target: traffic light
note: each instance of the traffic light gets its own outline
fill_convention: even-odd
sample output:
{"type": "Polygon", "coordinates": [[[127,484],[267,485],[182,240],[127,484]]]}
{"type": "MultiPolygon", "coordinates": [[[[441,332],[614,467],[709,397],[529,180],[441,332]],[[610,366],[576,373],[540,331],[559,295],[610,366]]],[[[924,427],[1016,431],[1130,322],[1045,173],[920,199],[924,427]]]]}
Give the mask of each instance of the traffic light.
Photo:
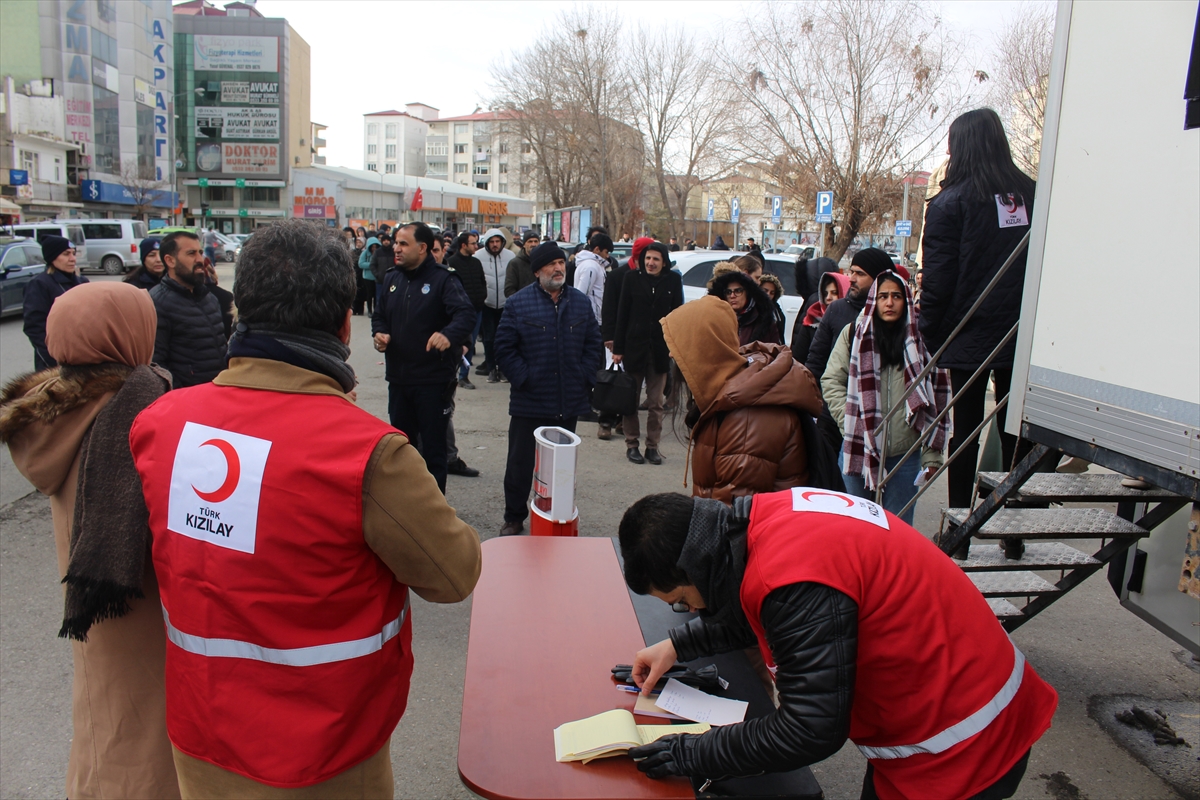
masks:
{"type": "Polygon", "coordinates": [[[201,206],[202,216],[206,218],[209,216],[210,204],[202,201],[201,206]]]}

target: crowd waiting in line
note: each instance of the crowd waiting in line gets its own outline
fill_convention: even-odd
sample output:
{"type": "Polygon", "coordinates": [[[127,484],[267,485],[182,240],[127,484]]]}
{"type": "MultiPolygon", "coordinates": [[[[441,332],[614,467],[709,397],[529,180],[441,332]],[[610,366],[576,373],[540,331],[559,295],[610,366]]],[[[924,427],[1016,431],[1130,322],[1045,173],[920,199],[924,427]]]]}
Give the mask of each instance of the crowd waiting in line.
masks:
{"type": "MultiPolygon", "coordinates": [[[[911,527],[913,486],[932,472],[982,417],[984,381],[950,419],[939,414],[1016,320],[1024,269],[1013,270],[928,375],[923,369],[1024,232],[996,225],[1000,194],[1032,206],[1034,183],[1013,166],[996,113],[981,109],[952,124],[947,177],[927,208],[921,295],[883,250],[860,249],[843,275],[827,258],[799,263],[813,288],[791,332],[778,303],[783,286],[755,249],[717,266],[705,297],[686,304],[670,245],[639,237],[621,266],[608,231],[594,227],[578,254],[530,234],[517,243],[500,228],[445,238],[423,223],[339,232],[299,219],[264,226],[242,248],[232,297],[219,286],[198,236],[183,231],[141,243],[142,266],[123,283],[90,283],[78,276],[70,241],[50,236],[41,243],[48,268],[27,293],[25,319],[36,371],[7,385],[0,399],[0,435],[20,471],[50,498],[65,604],[61,635],[72,640],[76,674],[67,796],[180,797],[392,796],[390,735],[404,712],[413,665],[409,589],[430,602],[459,602],[471,594],[481,570],[479,537],[445,501],[447,474],[475,475],[453,448],[456,390],[469,390],[476,340],[484,346],[476,374],[510,386],[503,536],[523,532],[534,471],[534,428],[595,419],[600,440],[622,434],[630,463],[658,465],[666,412],[685,424],[693,498],[657,494],[630,507],[619,533],[631,589],[715,613],[749,569],[767,570],[764,542],[793,523],[755,528],[748,509],[786,516],[782,491],[805,486],[872,497],[902,453],[921,440],[920,457],[892,475],[881,497],[897,535],[869,540],[925,564],[937,581],[881,599],[803,571],[766,575],[760,586],[781,588],[746,613],[780,693],[776,723],[661,739],[638,766],[652,776],[743,774],[800,767],[828,756],[870,722],[864,797],[887,796],[1010,796],[1053,709],[1053,692],[1023,662],[970,582],[911,527]],[[355,370],[347,363],[353,315],[369,313],[373,345],[385,356],[389,425],[357,406],[355,370]],[[909,664],[922,679],[900,688],[871,658],[918,659],[911,642],[964,627],[986,631],[963,658],[909,664]],[[916,767],[884,746],[962,719],[991,733],[916,767]],[[594,414],[591,389],[609,363],[633,376],[646,402],[644,443],[639,414],[594,414]],[[965,708],[988,708],[992,693],[1012,706],[981,722],[965,708]],[[873,625],[879,617],[914,621],[902,636],[873,625]],[[905,391],[911,394],[883,438],[882,418],[905,391]],[[838,622],[800,638],[812,612],[838,622]],[[799,662],[819,664],[820,681],[797,678],[799,662]],[[725,533],[749,525],[738,556],[725,533]]],[[[634,673],[651,685],[674,660],[720,649],[703,616],[637,656],[634,673]]],[[[975,461],[972,449],[950,469],[950,504],[967,505],[975,461]]],[[[1008,389],[1012,346],[991,364],[998,395],[1008,389]]],[[[827,523],[830,547],[843,540],[838,519],[827,523]]]]}

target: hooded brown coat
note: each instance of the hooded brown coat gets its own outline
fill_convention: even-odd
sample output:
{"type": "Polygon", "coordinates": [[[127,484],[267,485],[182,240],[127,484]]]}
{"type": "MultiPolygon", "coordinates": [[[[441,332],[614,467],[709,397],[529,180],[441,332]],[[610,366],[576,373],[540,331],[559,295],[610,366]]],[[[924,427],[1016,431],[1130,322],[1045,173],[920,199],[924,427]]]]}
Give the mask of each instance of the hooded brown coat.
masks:
{"type": "Polygon", "coordinates": [[[735,497],[805,485],[809,477],[806,449],[799,414],[819,415],[823,405],[816,380],[804,366],[793,360],[787,346],[755,342],[739,348],[736,316],[727,303],[710,295],[684,305],[662,320],[666,342],[692,393],[698,417],[691,430],[691,454],[693,495],[729,502],[735,497]]]}

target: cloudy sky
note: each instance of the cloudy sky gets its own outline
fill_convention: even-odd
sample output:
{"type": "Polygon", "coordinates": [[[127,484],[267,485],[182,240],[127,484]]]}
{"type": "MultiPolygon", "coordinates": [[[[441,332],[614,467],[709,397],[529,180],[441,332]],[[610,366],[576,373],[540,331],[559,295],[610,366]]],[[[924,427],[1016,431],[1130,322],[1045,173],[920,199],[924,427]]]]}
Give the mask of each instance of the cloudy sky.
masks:
{"type": "MultiPolygon", "coordinates": [[[[469,113],[489,95],[490,64],[525,45],[562,11],[576,4],[560,0],[403,2],[376,0],[340,0],[336,3],[310,0],[259,0],[258,8],[265,16],[286,18],[312,48],[312,120],[328,125],[326,154],[329,164],[362,168],[363,114],[421,102],[440,108],[442,117],[469,113]]],[[[754,4],[705,0],[640,0],[605,3],[619,12],[628,25],[680,24],[704,34],[729,29],[728,24],[753,11],[754,4]]],[[[946,0],[934,3],[947,25],[966,36],[969,66],[987,69],[995,32],[1015,10],[1022,0],[946,0]]]]}

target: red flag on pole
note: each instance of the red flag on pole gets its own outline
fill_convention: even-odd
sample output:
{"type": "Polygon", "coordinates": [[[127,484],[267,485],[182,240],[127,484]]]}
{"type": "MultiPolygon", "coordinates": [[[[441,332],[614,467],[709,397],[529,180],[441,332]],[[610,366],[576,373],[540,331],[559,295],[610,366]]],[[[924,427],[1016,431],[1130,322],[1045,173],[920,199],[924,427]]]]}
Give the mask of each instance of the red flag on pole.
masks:
{"type": "Polygon", "coordinates": [[[414,193],[410,207],[410,210],[415,211],[421,210],[423,207],[423,196],[421,188],[417,187],[414,193]]]}

